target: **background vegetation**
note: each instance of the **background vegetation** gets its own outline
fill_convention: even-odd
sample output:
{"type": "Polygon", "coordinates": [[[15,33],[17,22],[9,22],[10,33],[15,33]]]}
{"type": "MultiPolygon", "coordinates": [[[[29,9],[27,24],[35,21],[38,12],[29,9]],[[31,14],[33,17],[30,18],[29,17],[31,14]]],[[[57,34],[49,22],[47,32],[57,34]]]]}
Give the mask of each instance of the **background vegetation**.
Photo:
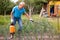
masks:
{"type": "MultiPolygon", "coordinates": [[[[47,32],[52,33],[52,34],[57,34],[57,33],[60,33],[58,29],[58,24],[57,24],[58,22],[57,22],[57,18],[39,18],[39,16],[38,15],[34,15],[32,17],[35,22],[31,22],[25,16],[22,16],[22,20],[23,20],[23,31],[22,32],[24,32],[24,33],[30,33],[31,31],[32,33],[38,33],[38,34],[43,33],[43,34],[47,32]]],[[[10,25],[10,16],[7,16],[6,19],[4,19],[4,16],[0,16],[0,34],[2,34],[2,35],[7,35],[5,33],[7,33],[7,34],[9,33],[9,25],[10,25]],[[2,21],[3,20],[3,21],[2,21]]],[[[19,26],[18,26],[18,24],[16,24],[16,32],[19,26]]],[[[59,24],[60,25],[60,24],[59,24]]],[[[60,27],[60,26],[59,27],[60,27]]]]}

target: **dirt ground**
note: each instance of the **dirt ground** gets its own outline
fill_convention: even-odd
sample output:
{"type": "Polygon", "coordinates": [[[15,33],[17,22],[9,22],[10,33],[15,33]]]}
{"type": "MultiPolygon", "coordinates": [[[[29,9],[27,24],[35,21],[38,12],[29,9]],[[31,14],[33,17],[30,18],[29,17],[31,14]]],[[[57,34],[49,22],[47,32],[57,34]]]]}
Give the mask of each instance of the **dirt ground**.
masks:
{"type": "Polygon", "coordinates": [[[48,36],[50,35],[39,35],[37,36],[25,36],[15,37],[12,39],[4,39],[4,37],[2,36],[0,36],[0,40],[60,40],[60,35],[48,36]]]}

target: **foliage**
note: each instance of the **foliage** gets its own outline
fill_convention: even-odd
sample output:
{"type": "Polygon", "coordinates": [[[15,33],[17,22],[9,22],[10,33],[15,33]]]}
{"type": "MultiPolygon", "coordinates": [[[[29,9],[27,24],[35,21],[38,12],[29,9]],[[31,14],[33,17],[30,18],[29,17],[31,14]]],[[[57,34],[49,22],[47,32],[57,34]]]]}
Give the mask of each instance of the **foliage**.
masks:
{"type": "MultiPolygon", "coordinates": [[[[25,16],[22,16],[23,23],[23,27],[22,34],[23,36],[26,35],[36,35],[34,34],[38,35],[46,33],[49,33],[53,35],[54,34],[59,32],[57,30],[59,29],[55,29],[59,27],[54,26],[58,24],[54,24],[54,22],[52,21],[48,21],[48,19],[46,18],[40,18],[39,20],[38,15],[33,15],[35,16],[32,16],[35,22],[31,22],[27,19],[26,18],[25,16]],[[31,33],[32,34],[30,34],[30,33],[31,33]]],[[[3,21],[2,19],[5,17],[1,16],[0,25],[0,30],[1,28],[0,33],[1,34],[7,36],[5,35],[9,36],[6,34],[9,34],[9,29],[10,21],[10,17],[8,16],[6,17],[7,19],[3,21]],[[8,20],[8,21],[7,22],[7,20],[8,20]],[[2,22],[1,23],[1,21],[2,21],[2,22]]],[[[17,33],[18,29],[18,24],[16,24],[16,34],[15,35],[19,34],[17,33]]],[[[55,22],[55,23],[56,23],[56,22],[55,22]]]]}
{"type": "Polygon", "coordinates": [[[39,14],[41,9],[43,5],[43,3],[45,3],[49,1],[50,0],[20,0],[15,4],[9,0],[0,0],[0,14],[4,15],[5,13],[5,15],[10,13],[12,9],[15,5],[17,5],[22,1],[24,1],[26,4],[25,9],[26,7],[27,12],[29,12],[29,9],[33,8],[32,9],[32,13],[34,14],[38,13],[39,14]],[[29,7],[28,8],[28,6],[29,6],[29,7]]]}
{"type": "Polygon", "coordinates": [[[4,15],[6,12],[11,11],[11,9],[9,8],[13,7],[14,4],[11,2],[9,1],[11,0],[0,0],[0,14],[4,15]]]}

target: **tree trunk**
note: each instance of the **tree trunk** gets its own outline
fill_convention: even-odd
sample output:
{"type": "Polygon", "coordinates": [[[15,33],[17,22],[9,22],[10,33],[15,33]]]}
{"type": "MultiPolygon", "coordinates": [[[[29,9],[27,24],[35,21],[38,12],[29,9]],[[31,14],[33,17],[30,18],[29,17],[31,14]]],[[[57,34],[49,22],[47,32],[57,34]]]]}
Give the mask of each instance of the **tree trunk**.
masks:
{"type": "Polygon", "coordinates": [[[30,18],[31,17],[32,9],[31,11],[31,7],[32,6],[28,5],[29,13],[30,18]]]}
{"type": "Polygon", "coordinates": [[[34,7],[33,5],[32,10],[32,15],[34,12],[33,11],[34,7]]]}
{"type": "Polygon", "coordinates": [[[31,16],[32,12],[30,7],[29,10],[29,14],[31,18],[31,16]]]}
{"type": "Polygon", "coordinates": [[[4,16],[6,16],[6,9],[4,12],[4,16]]]}
{"type": "Polygon", "coordinates": [[[30,5],[28,5],[29,12],[30,18],[33,12],[34,7],[33,7],[30,5]]]}
{"type": "Polygon", "coordinates": [[[4,18],[5,16],[4,21],[6,18],[6,9],[4,12],[4,18]]]}

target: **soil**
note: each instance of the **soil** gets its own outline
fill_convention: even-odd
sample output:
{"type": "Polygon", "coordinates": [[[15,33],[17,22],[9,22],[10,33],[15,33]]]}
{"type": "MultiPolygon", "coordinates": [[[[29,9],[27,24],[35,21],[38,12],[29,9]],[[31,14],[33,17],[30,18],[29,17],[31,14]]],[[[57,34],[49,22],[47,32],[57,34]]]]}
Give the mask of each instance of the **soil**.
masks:
{"type": "MultiPolygon", "coordinates": [[[[60,40],[60,35],[49,36],[47,35],[40,35],[36,36],[24,36],[16,37],[12,39],[6,39],[9,40],[60,40]]],[[[0,36],[0,40],[4,40],[4,37],[2,36],[0,36]]]]}

